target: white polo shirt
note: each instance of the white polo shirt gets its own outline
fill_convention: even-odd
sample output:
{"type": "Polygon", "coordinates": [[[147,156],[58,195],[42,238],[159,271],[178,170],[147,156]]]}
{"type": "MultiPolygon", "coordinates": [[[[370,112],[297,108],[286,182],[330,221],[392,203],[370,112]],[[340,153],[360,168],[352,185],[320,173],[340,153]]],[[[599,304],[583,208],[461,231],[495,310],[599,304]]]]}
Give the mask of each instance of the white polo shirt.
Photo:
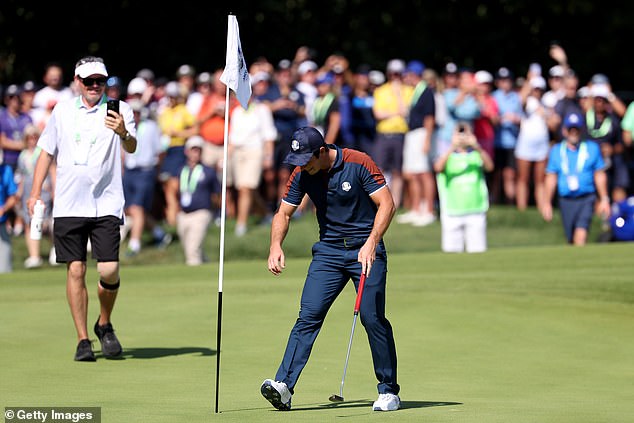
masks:
{"type": "MultiPolygon", "coordinates": [[[[79,96],[59,103],[55,107],[49,120],[38,141],[38,146],[46,152],[55,156],[57,168],[54,204],[52,213],[53,217],[84,217],[123,216],[124,198],[122,183],[122,151],[120,137],[112,130],[105,126],[106,106],[105,95],[98,105],[88,109],[79,96]]],[[[132,136],[136,136],[136,129],[132,110],[128,104],[121,100],[120,111],[124,119],[126,128],[132,136]]]]}

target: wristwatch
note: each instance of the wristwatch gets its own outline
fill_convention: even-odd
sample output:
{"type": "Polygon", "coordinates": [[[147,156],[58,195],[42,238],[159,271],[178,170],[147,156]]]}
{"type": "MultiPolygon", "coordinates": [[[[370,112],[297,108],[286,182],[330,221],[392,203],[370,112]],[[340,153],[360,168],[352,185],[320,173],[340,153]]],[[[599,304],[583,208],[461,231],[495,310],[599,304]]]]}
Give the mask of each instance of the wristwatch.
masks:
{"type": "Polygon", "coordinates": [[[132,138],[129,132],[126,129],[124,136],[120,136],[120,137],[122,141],[126,141],[130,139],[131,138],[132,138]]]}

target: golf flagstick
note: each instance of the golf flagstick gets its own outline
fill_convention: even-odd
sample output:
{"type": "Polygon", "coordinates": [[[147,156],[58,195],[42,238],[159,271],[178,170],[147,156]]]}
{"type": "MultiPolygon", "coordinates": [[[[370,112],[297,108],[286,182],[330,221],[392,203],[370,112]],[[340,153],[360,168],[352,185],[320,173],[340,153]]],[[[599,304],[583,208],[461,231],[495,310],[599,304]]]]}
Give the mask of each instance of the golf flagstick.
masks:
{"type": "Polygon", "coordinates": [[[333,394],[328,400],[335,402],[339,402],[344,401],[343,395],[343,391],[347,369],[351,348],[354,333],[357,319],[359,312],[361,300],[365,282],[366,277],[365,273],[361,273],[354,310],[354,313],[352,326],[344,367],[343,374],[340,386],[340,395],[333,394]]]}
{"type": "Polygon", "coordinates": [[[229,13],[228,18],[226,64],[220,79],[226,86],[224,125],[222,193],[221,212],[218,287],[218,310],[217,314],[216,365],[215,398],[215,413],[218,413],[219,388],[222,317],[222,302],[224,262],[225,233],[227,178],[228,156],[228,143],[230,99],[230,89],[233,90],[241,106],[246,110],[252,93],[251,88],[250,77],[243,54],[240,40],[238,23],[235,15],[229,13]]]}

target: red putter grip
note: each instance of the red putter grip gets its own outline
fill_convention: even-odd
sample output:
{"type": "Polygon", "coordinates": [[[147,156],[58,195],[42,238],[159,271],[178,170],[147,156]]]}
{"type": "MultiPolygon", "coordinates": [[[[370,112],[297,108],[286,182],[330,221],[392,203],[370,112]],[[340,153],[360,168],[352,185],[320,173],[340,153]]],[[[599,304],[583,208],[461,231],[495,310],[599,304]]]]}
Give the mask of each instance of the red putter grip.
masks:
{"type": "Polygon", "coordinates": [[[354,310],[354,314],[358,314],[360,307],[361,300],[365,282],[366,277],[365,273],[362,273],[360,277],[359,285],[354,310]]]}

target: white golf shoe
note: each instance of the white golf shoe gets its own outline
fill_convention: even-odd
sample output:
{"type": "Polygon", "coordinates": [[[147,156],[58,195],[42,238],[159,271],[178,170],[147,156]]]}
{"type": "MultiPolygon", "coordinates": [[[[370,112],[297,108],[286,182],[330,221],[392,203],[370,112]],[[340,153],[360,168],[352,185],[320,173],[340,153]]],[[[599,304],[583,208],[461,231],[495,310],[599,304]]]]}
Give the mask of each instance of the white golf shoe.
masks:
{"type": "Polygon", "coordinates": [[[261,386],[261,394],[277,409],[283,411],[289,411],[291,408],[291,399],[292,395],[286,384],[282,382],[275,381],[271,379],[266,379],[261,386]]]}
{"type": "Polygon", "coordinates": [[[394,411],[400,409],[400,400],[399,396],[391,393],[384,394],[380,394],[377,400],[373,404],[373,411],[394,411]]]}

